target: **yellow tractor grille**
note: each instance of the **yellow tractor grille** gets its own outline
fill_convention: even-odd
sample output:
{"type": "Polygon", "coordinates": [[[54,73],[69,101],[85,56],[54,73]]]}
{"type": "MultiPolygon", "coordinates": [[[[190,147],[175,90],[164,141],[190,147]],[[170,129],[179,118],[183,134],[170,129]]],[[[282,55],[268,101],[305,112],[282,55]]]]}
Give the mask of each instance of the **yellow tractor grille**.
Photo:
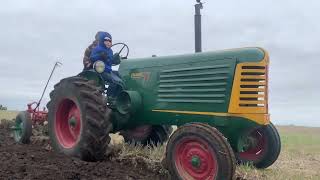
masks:
{"type": "Polygon", "coordinates": [[[232,91],[230,103],[229,108],[229,113],[268,113],[268,70],[267,59],[258,63],[242,63],[237,65],[232,91]]]}

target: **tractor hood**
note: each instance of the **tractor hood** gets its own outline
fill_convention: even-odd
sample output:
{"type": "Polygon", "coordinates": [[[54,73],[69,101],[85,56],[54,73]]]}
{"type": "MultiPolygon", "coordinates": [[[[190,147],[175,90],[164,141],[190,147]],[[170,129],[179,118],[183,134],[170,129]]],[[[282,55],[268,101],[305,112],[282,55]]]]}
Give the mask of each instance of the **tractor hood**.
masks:
{"type": "Polygon", "coordinates": [[[228,60],[228,59],[232,60],[236,59],[238,63],[245,62],[257,62],[262,61],[266,53],[262,48],[257,48],[244,48],[224,50],[218,51],[214,51],[198,53],[180,55],[168,56],[157,57],[139,58],[124,60],[121,63],[120,70],[129,69],[142,68],[146,68],[160,66],[164,66],[184,63],[188,63],[205,61],[218,60],[228,60]]]}

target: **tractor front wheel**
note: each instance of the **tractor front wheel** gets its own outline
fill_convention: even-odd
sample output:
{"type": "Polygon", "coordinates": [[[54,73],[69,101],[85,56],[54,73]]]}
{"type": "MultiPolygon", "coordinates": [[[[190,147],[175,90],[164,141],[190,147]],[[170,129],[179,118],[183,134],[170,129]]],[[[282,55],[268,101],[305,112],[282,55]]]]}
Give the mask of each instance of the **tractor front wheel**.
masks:
{"type": "Polygon", "coordinates": [[[94,81],[90,81],[84,78],[78,77],[72,77],[61,80],[54,88],[54,89],[50,94],[51,101],[47,105],[49,111],[48,116],[49,136],[54,150],[71,156],[75,156],[87,161],[94,161],[101,160],[104,156],[110,140],[109,133],[112,129],[112,125],[109,120],[110,112],[106,105],[102,90],[96,86],[94,81]]]}
{"type": "Polygon", "coordinates": [[[202,123],[192,123],[179,127],[169,139],[166,150],[165,164],[173,178],[182,180],[189,179],[199,180],[208,179],[228,180],[233,178],[235,171],[235,158],[230,145],[225,137],[215,128],[202,123]]]}
{"type": "Polygon", "coordinates": [[[281,144],[280,137],[277,130],[274,125],[271,122],[269,125],[261,127],[250,132],[246,139],[247,139],[248,145],[245,151],[237,153],[237,157],[238,161],[242,164],[246,164],[247,163],[251,164],[257,168],[266,168],[272,165],[277,159],[280,153],[281,149],[281,144]]]}

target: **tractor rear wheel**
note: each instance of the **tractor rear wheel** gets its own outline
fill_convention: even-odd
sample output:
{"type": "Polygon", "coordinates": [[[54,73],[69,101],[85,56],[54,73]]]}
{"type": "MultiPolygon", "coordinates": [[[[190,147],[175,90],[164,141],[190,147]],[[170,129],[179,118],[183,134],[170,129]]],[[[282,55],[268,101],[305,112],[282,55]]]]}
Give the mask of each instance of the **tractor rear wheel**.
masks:
{"type": "Polygon", "coordinates": [[[49,134],[52,146],[56,151],[61,152],[67,155],[78,157],[86,161],[95,161],[103,159],[110,140],[109,133],[112,129],[112,125],[109,120],[109,117],[111,113],[110,109],[107,108],[104,96],[102,90],[96,86],[94,81],[90,81],[81,77],[71,77],[62,80],[57,84],[55,85],[54,89],[50,94],[51,101],[47,104],[48,110],[48,118],[49,134]]]}
{"type": "Polygon", "coordinates": [[[228,180],[234,178],[235,168],[235,157],[231,147],[226,138],[215,128],[201,123],[191,123],[178,128],[169,139],[166,149],[166,155],[164,163],[167,168],[174,179],[178,179],[182,180],[189,179],[197,180],[208,179],[228,180]]]}
{"type": "Polygon", "coordinates": [[[237,153],[237,157],[238,161],[242,164],[246,164],[247,163],[251,164],[257,168],[266,168],[272,165],[277,159],[280,153],[281,149],[281,144],[280,137],[277,130],[274,125],[271,123],[270,124],[254,130],[249,134],[248,138],[250,141],[254,141],[253,145],[243,152],[237,153]]]}
{"type": "Polygon", "coordinates": [[[150,125],[146,125],[144,126],[140,126],[133,129],[122,131],[120,133],[124,138],[125,142],[130,143],[138,143],[144,145],[152,145],[162,144],[166,141],[167,141],[169,137],[173,130],[171,126],[163,125],[156,125],[152,126],[150,125]]]}
{"type": "Polygon", "coordinates": [[[31,115],[29,112],[25,111],[21,112],[18,112],[20,113],[16,116],[15,123],[14,127],[12,127],[13,131],[13,134],[15,141],[19,143],[26,144],[30,143],[30,138],[32,134],[32,124],[31,115]]]}

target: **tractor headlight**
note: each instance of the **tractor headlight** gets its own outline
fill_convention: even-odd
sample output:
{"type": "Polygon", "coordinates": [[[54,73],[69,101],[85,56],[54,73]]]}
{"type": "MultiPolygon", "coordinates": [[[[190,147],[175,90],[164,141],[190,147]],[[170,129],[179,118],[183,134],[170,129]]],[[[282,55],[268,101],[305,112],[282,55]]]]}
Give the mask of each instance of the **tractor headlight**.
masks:
{"type": "Polygon", "coordinates": [[[102,61],[99,61],[95,62],[93,66],[94,66],[95,71],[99,73],[103,73],[105,69],[105,63],[102,61]]]}

